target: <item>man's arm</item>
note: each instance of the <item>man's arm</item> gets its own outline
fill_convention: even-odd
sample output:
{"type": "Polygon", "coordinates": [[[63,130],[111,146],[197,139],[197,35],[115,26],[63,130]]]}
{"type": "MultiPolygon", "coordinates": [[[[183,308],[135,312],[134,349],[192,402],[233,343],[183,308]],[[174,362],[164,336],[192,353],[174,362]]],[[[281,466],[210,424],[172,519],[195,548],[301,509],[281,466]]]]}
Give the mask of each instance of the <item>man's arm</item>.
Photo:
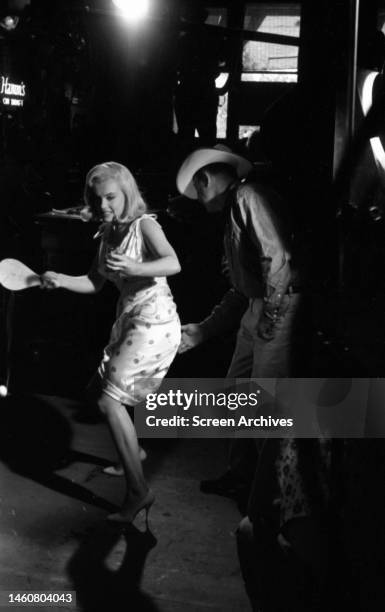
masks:
{"type": "Polygon", "coordinates": [[[246,310],[248,303],[248,299],[242,294],[234,288],[230,288],[225,294],[221,301],[213,309],[210,315],[199,324],[203,334],[205,340],[213,336],[232,331],[238,325],[241,318],[246,310]]]}
{"type": "Polygon", "coordinates": [[[187,324],[182,326],[182,338],[179,350],[179,353],[183,353],[200,344],[211,337],[230,331],[238,325],[241,318],[247,307],[248,301],[243,295],[234,288],[230,288],[226,293],[219,304],[215,306],[210,315],[200,323],[196,324],[187,324]]]}

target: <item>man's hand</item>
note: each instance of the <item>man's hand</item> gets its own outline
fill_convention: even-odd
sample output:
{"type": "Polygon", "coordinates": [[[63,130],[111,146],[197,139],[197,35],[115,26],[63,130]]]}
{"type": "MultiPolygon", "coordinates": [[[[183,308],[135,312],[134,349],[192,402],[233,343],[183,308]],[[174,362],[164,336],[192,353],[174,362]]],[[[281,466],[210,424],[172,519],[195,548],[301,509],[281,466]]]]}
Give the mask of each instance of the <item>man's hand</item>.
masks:
{"type": "Polygon", "coordinates": [[[257,331],[259,337],[266,341],[269,341],[273,339],[275,334],[275,320],[269,317],[266,313],[262,313],[259,320],[258,325],[257,331]]]}
{"type": "Polygon", "coordinates": [[[204,341],[204,336],[202,330],[198,324],[188,324],[182,326],[182,336],[180,345],[178,351],[179,353],[183,353],[195,347],[204,341]]]}
{"type": "Polygon", "coordinates": [[[259,337],[267,341],[271,340],[275,337],[276,329],[276,323],[284,317],[288,309],[290,301],[288,296],[284,296],[280,303],[274,306],[269,305],[265,307],[259,319],[257,331],[259,337]]]}

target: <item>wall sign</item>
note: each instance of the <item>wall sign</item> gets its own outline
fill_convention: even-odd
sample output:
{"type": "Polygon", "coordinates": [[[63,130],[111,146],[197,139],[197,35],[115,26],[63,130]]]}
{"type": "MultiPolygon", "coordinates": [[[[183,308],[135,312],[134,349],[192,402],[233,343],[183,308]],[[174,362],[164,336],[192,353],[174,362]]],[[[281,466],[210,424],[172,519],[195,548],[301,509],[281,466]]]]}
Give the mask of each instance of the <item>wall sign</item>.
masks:
{"type": "Polygon", "coordinates": [[[12,108],[17,107],[23,107],[24,103],[24,99],[26,95],[26,87],[23,82],[17,83],[11,82],[7,76],[1,76],[0,87],[0,101],[3,106],[12,108]]]}

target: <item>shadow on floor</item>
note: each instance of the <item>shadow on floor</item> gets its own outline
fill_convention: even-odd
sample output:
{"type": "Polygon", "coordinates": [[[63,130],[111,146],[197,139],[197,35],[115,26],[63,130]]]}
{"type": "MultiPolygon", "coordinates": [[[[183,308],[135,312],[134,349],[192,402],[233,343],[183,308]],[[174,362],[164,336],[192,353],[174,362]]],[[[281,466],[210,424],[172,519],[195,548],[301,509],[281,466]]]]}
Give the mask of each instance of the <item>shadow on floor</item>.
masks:
{"type": "Polygon", "coordinates": [[[159,612],[159,608],[155,604],[150,597],[142,592],[140,586],[147,556],[149,552],[157,543],[155,536],[149,531],[141,532],[133,526],[123,527],[104,523],[91,530],[80,544],[79,548],[67,565],[67,570],[77,594],[77,601],[78,609],[84,612],[94,612],[110,610],[121,612],[128,610],[137,610],[143,612],[159,612]]]}
{"type": "Polygon", "coordinates": [[[71,444],[73,435],[70,423],[51,404],[45,403],[43,398],[39,397],[17,395],[9,397],[1,401],[0,422],[0,458],[10,469],[39,483],[53,490],[83,502],[103,509],[109,512],[116,510],[115,506],[106,500],[97,496],[82,486],[54,473],[55,470],[63,467],[78,457],[71,450],[71,444]]]}

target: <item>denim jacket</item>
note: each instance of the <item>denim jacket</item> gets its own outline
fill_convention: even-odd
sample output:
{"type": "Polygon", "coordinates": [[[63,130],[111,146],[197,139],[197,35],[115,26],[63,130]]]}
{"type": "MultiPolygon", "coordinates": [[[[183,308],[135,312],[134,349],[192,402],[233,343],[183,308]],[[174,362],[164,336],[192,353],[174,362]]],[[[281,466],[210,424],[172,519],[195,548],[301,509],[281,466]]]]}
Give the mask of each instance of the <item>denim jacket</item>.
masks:
{"type": "Polygon", "coordinates": [[[202,329],[206,335],[212,335],[233,327],[238,323],[250,300],[254,298],[264,299],[264,313],[271,316],[276,314],[291,281],[290,252],[288,244],[288,231],[277,214],[282,203],[279,195],[268,187],[247,182],[230,187],[226,209],[227,217],[224,240],[225,253],[229,269],[232,287],[208,317],[201,324],[202,329]]]}

